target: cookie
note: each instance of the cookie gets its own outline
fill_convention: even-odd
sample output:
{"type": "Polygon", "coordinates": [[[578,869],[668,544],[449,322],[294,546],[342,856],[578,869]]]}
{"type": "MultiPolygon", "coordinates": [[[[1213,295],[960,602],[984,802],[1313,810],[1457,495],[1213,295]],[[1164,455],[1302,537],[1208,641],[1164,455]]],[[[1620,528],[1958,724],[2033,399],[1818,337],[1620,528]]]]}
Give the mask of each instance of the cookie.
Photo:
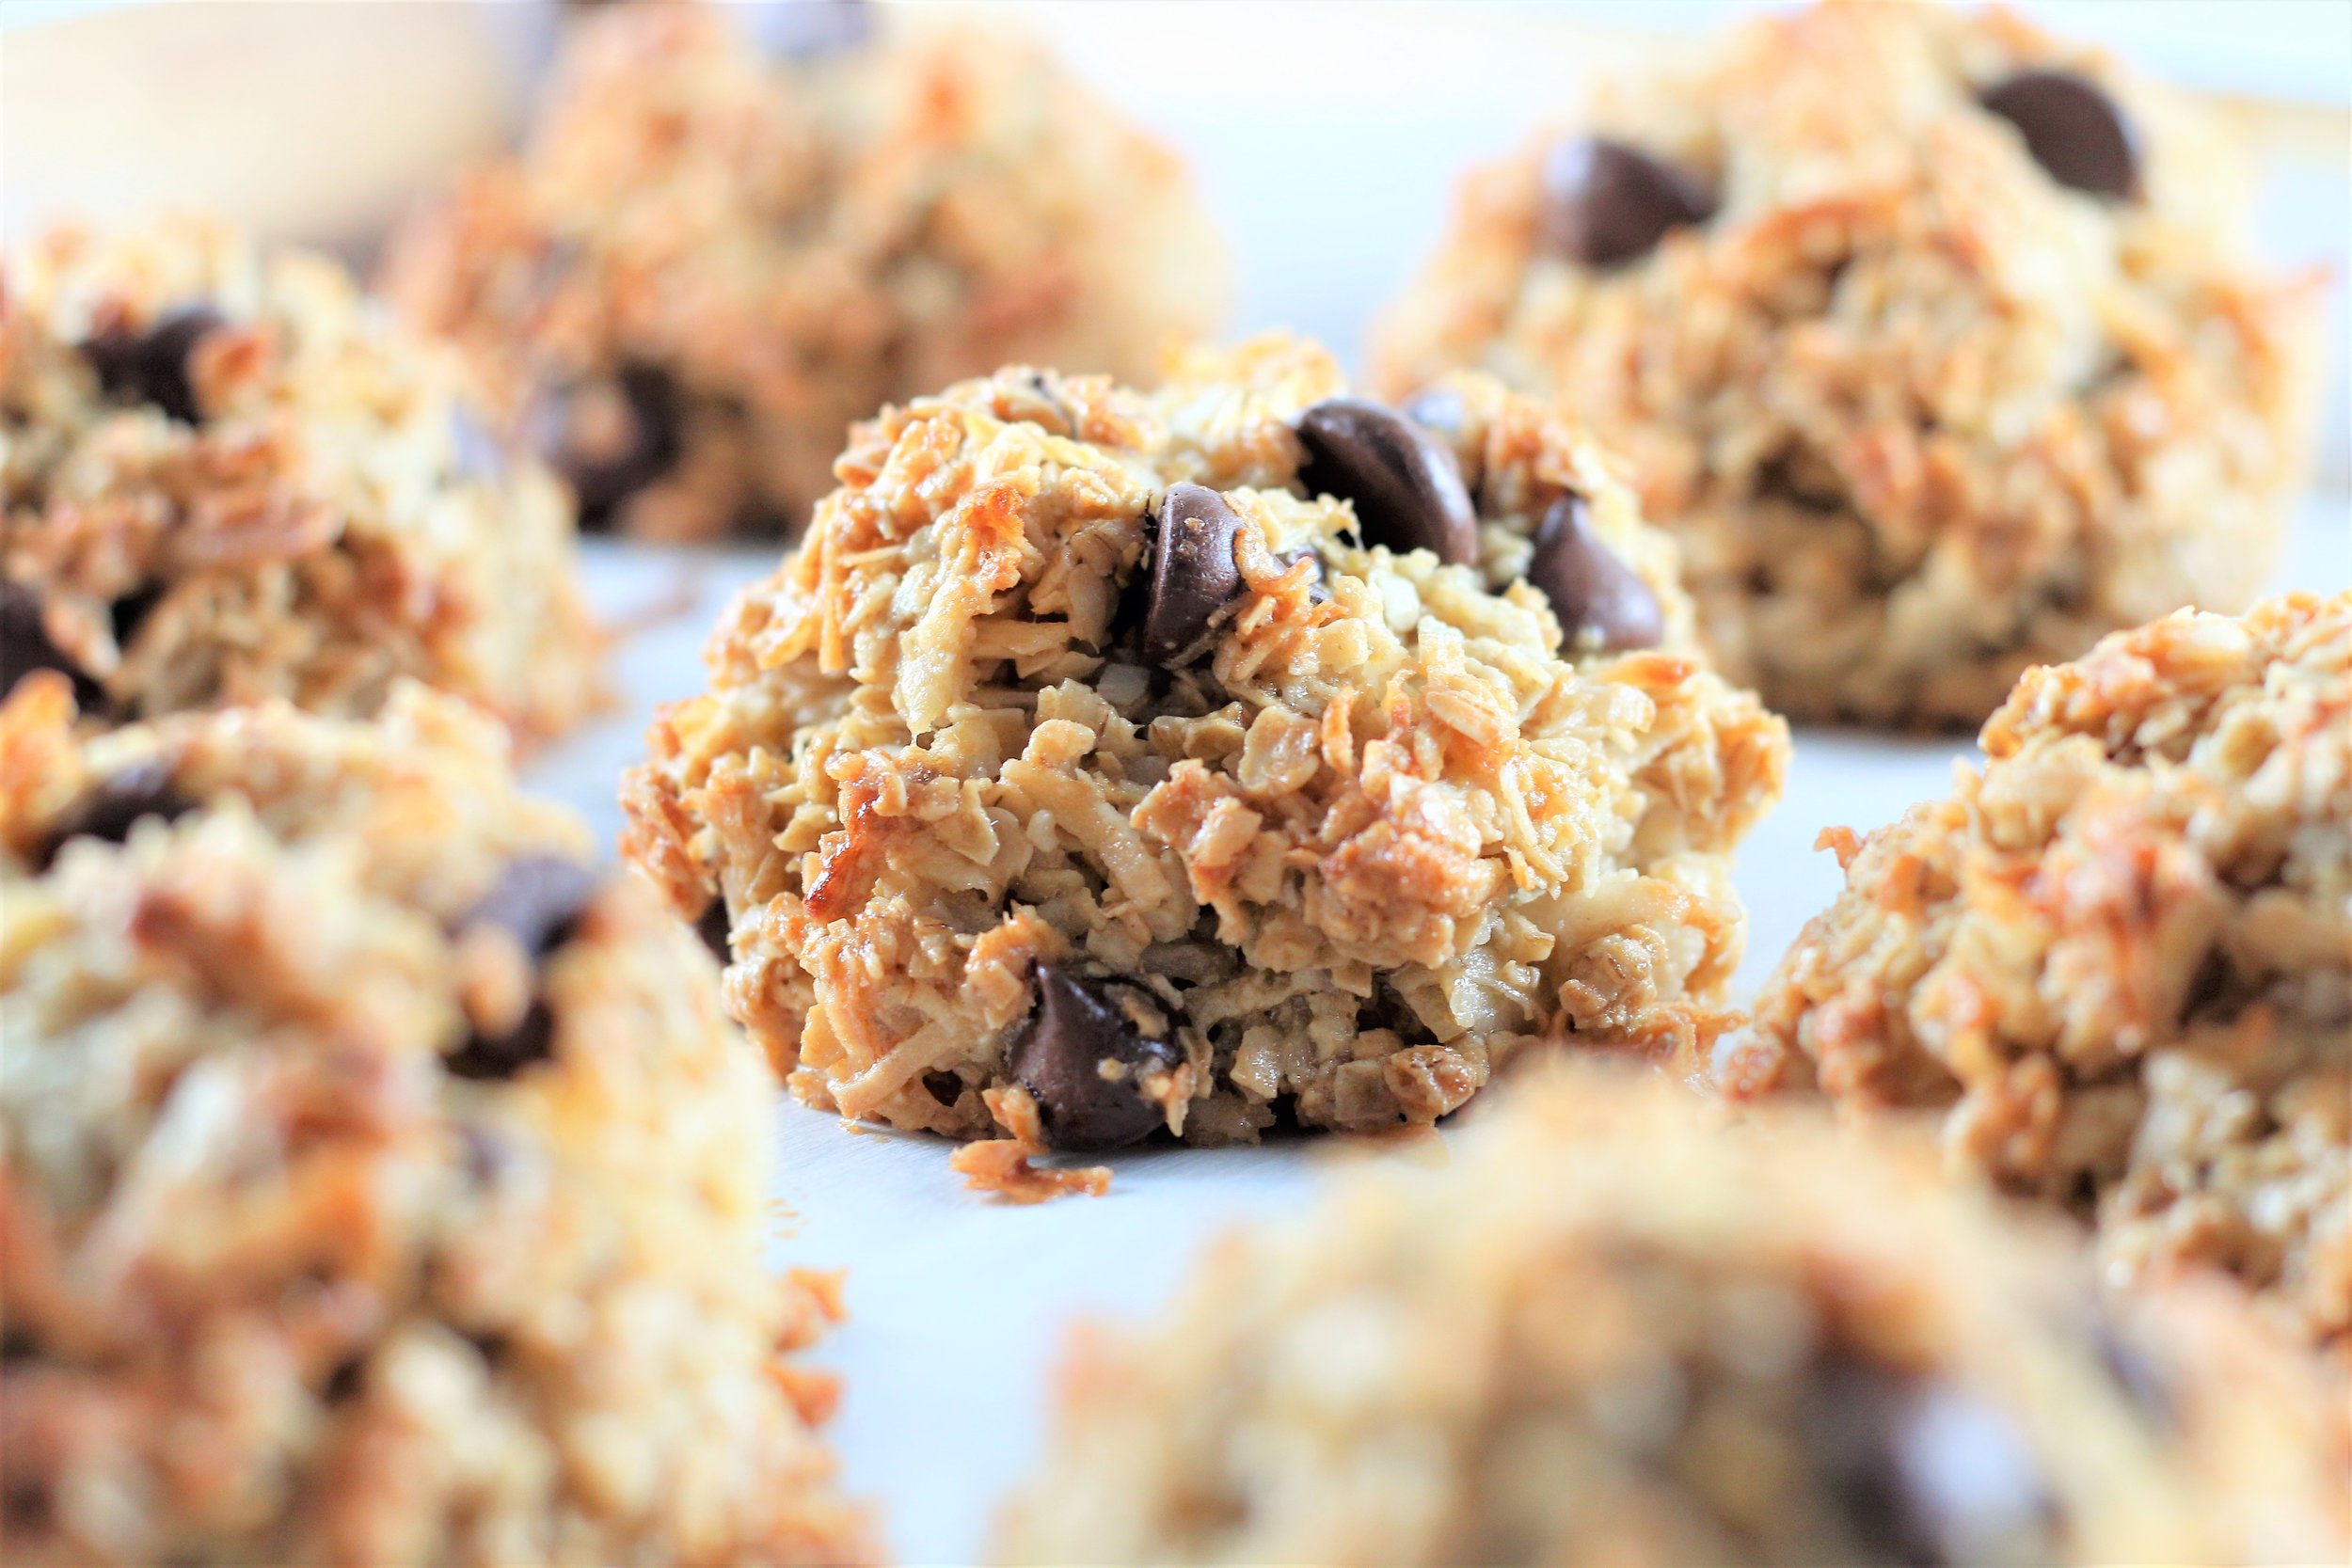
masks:
{"type": "Polygon", "coordinates": [[[465,343],[492,400],[572,481],[585,527],[668,540],[790,533],[826,490],[850,425],[882,405],[1021,358],[1137,378],[1150,371],[1165,341],[1207,330],[1221,309],[1224,260],[1213,229],[1179,160],[1082,88],[1033,44],[980,27],[930,27],[865,5],[803,1],[761,7],[626,6],[579,18],[520,155],[475,169],[393,238],[387,291],[416,318],[465,343]]]}
{"type": "Polygon", "coordinates": [[[1735,844],[1781,789],[1786,727],[1700,660],[1667,540],[1642,524],[1629,493],[1574,429],[1483,377],[1466,376],[1403,413],[1353,397],[1322,350],[1272,338],[1181,360],[1159,391],[1017,367],[889,411],[860,428],[802,546],[731,607],[707,649],[712,689],[657,719],[650,760],[627,781],[625,852],[732,951],[727,1003],[806,1102],[903,1128],[1082,1151],[1166,1132],[1197,1144],[1252,1140],[1277,1121],[1356,1131],[1435,1119],[1465,1102],[1506,1058],[1539,1044],[1702,1057],[1721,1029],[1744,922],[1728,873],[1735,844]]]}
{"type": "Polygon", "coordinates": [[[1847,886],[1788,952],[1758,1000],[1754,1037],[1730,1053],[1724,1082],[1739,1097],[1816,1088],[1855,1114],[1914,1110],[1938,1117],[1954,1164],[2088,1220],[2113,1276],[2152,1282],[2207,1268],[2232,1273],[2294,1331],[2352,1358],[2352,594],[2271,599],[2240,620],[2185,612],[2106,640],[2080,662],[2031,672],[1983,730],[1981,771],[1963,771],[1954,793],[1863,839],[1837,837],[1847,886]]]}
{"type": "Polygon", "coordinates": [[[31,668],[59,669],[72,678],[86,719],[120,721],[282,697],[324,714],[364,716],[405,676],[421,679],[488,708],[528,743],[576,723],[597,700],[600,641],[581,597],[571,514],[560,485],[539,464],[508,456],[460,388],[454,360],[390,321],[326,257],[262,250],[218,224],[185,218],[111,237],[62,229],[10,255],[0,271],[0,693],[31,668]]]}
{"type": "Polygon", "coordinates": [[[2240,253],[2247,179],[2231,138],[2205,112],[2102,55],[2044,35],[2006,12],[1858,3],[1752,21],[1694,67],[1600,88],[1586,121],[1472,175],[1440,249],[1376,331],[1375,385],[1401,397],[1444,368],[1473,364],[1557,401],[1627,457],[1650,518],[1678,536],[1701,623],[1723,669],[1793,717],[1923,727],[1978,726],[2027,666],[2080,656],[2101,636],[2186,606],[2240,610],[2270,581],[2314,422],[2321,278],[2276,278],[2240,253]]]}
{"type": "Polygon", "coordinates": [[[1982,1197],[1938,1182],[1928,1149],[1846,1139],[1804,1115],[1707,1130],[1681,1089],[1588,1073],[1511,1088],[1453,1148],[1445,1169],[1357,1171],[1301,1220],[1232,1236],[1199,1264],[1173,1305],[1148,1325],[1082,1332],[1067,1354],[1044,1452],[1009,1503],[994,1548],[1003,1563],[2052,1563],[2341,1560],[2346,1550],[2347,1423],[2340,1388],[2247,1322],[2234,1301],[2201,1296],[2106,1305],[2065,1235],[1994,1214],[1982,1197]]]}
{"type": "Polygon", "coordinates": [[[0,706],[0,1259],[8,1299],[0,1382],[0,1552],[10,1563],[864,1561],[874,1550],[866,1518],[837,1497],[813,1420],[830,1398],[821,1375],[785,1356],[835,1312],[832,1279],[767,1274],[767,1073],[718,1012],[710,958],[635,879],[591,871],[581,825],[516,793],[495,724],[456,701],[405,684],[373,723],[317,718],[279,704],[76,734],[65,678],[40,673],[0,706]]]}

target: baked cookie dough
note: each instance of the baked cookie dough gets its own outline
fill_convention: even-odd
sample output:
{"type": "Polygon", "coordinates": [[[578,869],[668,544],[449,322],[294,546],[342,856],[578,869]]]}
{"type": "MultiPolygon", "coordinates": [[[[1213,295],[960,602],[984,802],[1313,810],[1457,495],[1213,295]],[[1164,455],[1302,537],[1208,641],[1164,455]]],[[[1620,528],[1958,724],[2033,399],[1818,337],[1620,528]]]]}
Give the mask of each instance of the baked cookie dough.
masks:
{"type": "Polygon", "coordinates": [[[2080,656],[2099,636],[2189,606],[2241,610],[2270,578],[2311,437],[2322,279],[2271,277],[2238,253],[2247,177],[2225,131],[2196,107],[2094,52],[2045,36],[2011,15],[1926,5],[1851,4],[1753,21],[1695,69],[1599,89],[1588,122],[1471,177],[1450,235],[1376,334],[1375,384],[1401,397],[1447,366],[1477,365],[1558,402],[1627,459],[1650,519],[1678,535],[1702,626],[1723,670],[1794,718],[1975,727],[2028,665],[2080,656]]]}
{"type": "Polygon", "coordinates": [[[801,547],[733,605],[707,651],[713,687],[656,721],[650,760],[627,782],[625,851],[732,953],[726,1000],[804,1101],[903,1128],[1073,1150],[1118,1147],[1163,1130],[1196,1144],[1252,1140],[1279,1119],[1350,1131],[1433,1120],[1465,1102],[1507,1058],[1542,1041],[1696,1060],[1719,1033],[1744,922],[1728,873],[1735,843],[1780,791],[1786,727],[1700,662],[1668,544],[1570,426],[1479,375],[1449,382],[1405,415],[1352,397],[1321,349],[1272,338],[1181,360],[1157,392],[1020,367],[919,400],[860,427],[801,547]]]}
{"type": "Polygon", "coordinates": [[[2347,1550],[2345,1407],[2310,1367],[2251,1326],[2226,1295],[2103,1305],[2066,1237],[1994,1215],[1982,1197],[1942,1185],[1908,1147],[1854,1143],[1801,1116],[1704,1131],[1680,1090],[1578,1076],[1522,1085],[1456,1142],[1443,1171],[1357,1171],[1303,1222],[1233,1237],[1210,1254],[1172,1307],[1149,1329],[1086,1332],[1070,1349],[1046,1453],[1009,1507],[994,1549],[1004,1563],[2058,1563],[2343,1560],[2347,1550]]]}
{"type": "Polygon", "coordinates": [[[2101,1256],[2115,1277],[2157,1282],[2203,1266],[2233,1273],[2295,1331],[2352,1358],[2352,594],[2276,598],[2239,620],[2185,612],[2106,641],[2078,663],[2032,671],[1984,730],[1982,772],[1963,771],[1955,793],[1862,840],[1835,833],[1848,885],[1791,948],[1757,1003],[1755,1036],[1731,1053],[1724,1081],[1736,1096],[1813,1086],[1857,1114],[1910,1107],[1938,1115],[1952,1162],[2092,1222],[2101,1256]]]}
{"type": "Polygon", "coordinates": [[[86,717],[116,721],[283,697],[326,714],[365,715],[402,676],[414,676],[482,705],[528,742],[567,728],[597,699],[600,641],[580,596],[570,513],[559,484],[536,463],[510,459],[457,389],[458,367],[362,298],[339,266],[321,256],[262,252],[222,226],[189,218],[104,239],[79,230],[54,230],[0,264],[0,693],[31,668],[59,669],[71,677],[86,717]]]}
{"type": "Polygon", "coordinates": [[[845,1561],[874,1551],[864,1516],[838,1499],[812,1421],[830,1398],[821,1375],[784,1356],[834,1315],[834,1280],[767,1273],[766,1070],[719,1015],[708,956],[634,879],[589,871],[585,831],[567,814],[517,794],[495,724],[465,705],[405,684],[373,724],[308,716],[281,704],[76,735],[65,678],[40,673],[0,706],[0,1263],[7,1284],[0,1374],[0,1556],[11,1563],[845,1561]]]}
{"type": "Polygon", "coordinates": [[[882,405],[1019,359],[1141,378],[1168,341],[1209,330],[1222,307],[1223,252],[1183,166],[1027,42],[980,27],[928,27],[866,5],[803,2],[752,7],[622,6],[580,17],[520,156],[478,168],[394,237],[387,290],[418,319],[461,341],[511,426],[548,453],[579,493],[582,527],[671,540],[796,532],[825,491],[850,425],[882,405]]]}

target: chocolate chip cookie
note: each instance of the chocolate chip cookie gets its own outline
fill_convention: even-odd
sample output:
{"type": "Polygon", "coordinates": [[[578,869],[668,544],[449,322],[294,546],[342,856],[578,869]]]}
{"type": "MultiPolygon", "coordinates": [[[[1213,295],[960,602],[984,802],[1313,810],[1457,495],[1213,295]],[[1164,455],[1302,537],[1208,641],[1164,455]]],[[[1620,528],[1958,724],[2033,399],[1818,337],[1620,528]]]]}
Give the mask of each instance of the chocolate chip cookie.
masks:
{"type": "Polygon", "coordinates": [[[1836,834],[1848,886],[1787,955],[1758,1003],[1755,1037],[1732,1054],[1725,1081],[1737,1095],[1815,1087],[1855,1113],[1915,1110],[1939,1117],[1954,1163],[2090,1221],[2113,1276],[2152,1282],[2207,1268],[2233,1273],[2296,1333],[2352,1357],[2352,593],[2266,601],[2241,620],[2185,612],[2106,641],[2080,662],[2031,672],[1983,731],[1983,769],[1867,840],[1836,834]]]}
{"type": "Polygon", "coordinates": [[[1678,535],[1702,627],[1724,670],[1794,717],[1897,725],[1975,727],[2028,665],[2079,656],[2101,636],[2184,607],[2240,610],[2269,581],[2312,434],[2321,279],[2274,277],[2240,252],[2247,179],[2229,136],[2201,110],[2110,59],[2040,33],[2012,15],[1932,6],[1852,4],[1752,21],[1694,67],[1601,88],[1586,121],[1470,178],[1451,234],[1376,333],[1375,385],[1402,396],[1445,368],[1473,364],[1557,401],[1625,456],[1651,519],[1678,535]]]}
{"type": "Polygon", "coordinates": [[[363,300],[340,267],[321,256],[264,252],[213,223],[188,219],[111,237],[56,230],[0,264],[0,694],[32,668],[66,673],[87,720],[115,721],[280,697],[331,715],[367,714],[401,677],[417,677],[487,707],[528,742],[578,721],[597,698],[600,642],[580,592],[571,512],[559,484],[537,462],[509,457],[459,390],[456,364],[363,300]]]}
{"type": "Polygon", "coordinates": [[[814,1421],[831,1401],[822,1375],[786,1356],[835,1313],[834,1280],[767,1273],[766,1069],[719,1014],[709,957],[635,879],[592,872],[580,823],[516,792],[493,721],[457,701],[404,684],[373,724],[315,717],[278,704],[93,731],[73,728],[67,678],[35,673],[0,708],[0,1274],[7,1291],[0,1372],[0,1554],[10,1563],[840,1561],[871,1558],[869,1524],[837,1497],[814,1421]]]}
{"type": "Polygon", "coordinates": [[[850,425],[882,405],[1021,358],[1138,378],[1165,343],[1213,326],[1223,293],[1221,247],[1180,163],[1023,40],[980,27],[932,27],[869,6],[803,1],[753,7],[655,5],[611,8],[579,19],[521,154],[475,170],[394,238],[387,289],[413,316],[462,341],[509,426],[548,454],[578,491],[583,527],[670,540],[794,532],[824,492],[850,425]]]}
{"type": "Polygon", "coordinates": [[[628,781],[626,852],[731,949],[726,999],[804,1101],[857,1117],[1020,1148],[1102,1149],[1159,1132],[1200,1144],[1253,1139],[1279,1120],[1343,1130],[1432,1121],[1465,1102],[1509,1056],[1546,1044],[1691,1059],[1719,1034],[1744,920],[1727,874],[1734,846],[1781,788],[1786,727],[1700,659],[1668,541],[1641,523],[1629,492],[1567,423],[1477,374],[1444,383],[1403,411],[1352,396],[1320,349],[1273,339],[1180,360],[1160,391],[1018,367],[918,400],[860,427],[802,546],[732,607],[707,650],[713,686],[656,721],[651,760],[628,781]]]}
{"type": "Polygon", "coordinates": [[[1209,1254],[1171,1308],[1147,1328],[1087,1331],[1070,1347],[1047,1449],[1006,1513],[994,1551],[1003,1563],[2058,1563],[2343,1560],[2348,1547],[2343,1388],[2256,1330],[2226,1294],[2104,1303],[2070,1237],[1990,1212],[1987,1199],[1939,1183],[1929,1149],[1849,1139],[1802,1115],[1704,1131],[1679,1089],[1580,1075],[1521,1085],[1453,1145],[1445,1170],[1357,1172],[1301,1221],[1234,1237],[1209,1254]]]}

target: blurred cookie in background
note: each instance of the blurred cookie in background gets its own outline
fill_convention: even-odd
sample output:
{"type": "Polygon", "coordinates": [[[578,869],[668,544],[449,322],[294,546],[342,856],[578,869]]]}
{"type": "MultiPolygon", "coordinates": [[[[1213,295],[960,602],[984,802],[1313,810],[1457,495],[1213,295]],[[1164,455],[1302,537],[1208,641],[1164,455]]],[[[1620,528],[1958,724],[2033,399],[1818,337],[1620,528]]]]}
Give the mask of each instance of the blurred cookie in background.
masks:
{"type": "Polygon", "coordinates": [[[591,871],[585,832],[568,813],[518,793],[496,725],[460,702],[404,685],[374,723],[320,719],[279,705],[76,732],[65,678],[42,673],[0,705],[0,880],[8,930],[0,954],[0,1261],[7,1354],[0,1361],[0,1552],[10,1563],[728,1561],[865,1561],[875,1550],[866,1519],[838,1497],[814,1423],[832,1401],[824,1377],[783,1354],[813,1338],[835,1310],[831,1279],[769,1274],[766,1072],[719,1013],[709,956],[634,879],[591,871]]]}
{"type": "Polygon", "coordinates": [[[1835,829],[1847,886],[1793,945],[1756,1003],[1756,1027],[1724,1071],[1735,1096],[1817,1089],[1854,1116],[1915,1111],[1937,1117],[1950,1162],[2090,1222],[2112,1277],[2155,1284],[2200,1268],[2233,1274],[2291,1331],[2352,1360],[2352,593],[2267,600],[2241,619],[2186,612],[2109,638],[2078,662],[2031,671],[1983,731],[1983,768],[1867,839],[1835,829]]]}
{"type": "Polygon", "coordinates": [[[1438,1171],[1359,1171],[1342,1179],[1309,1217],[1240,1233],[1210,1251],[1170,1307],[1145,1327],[1083,1329],[1066,1357],[1044,1455],[1005,1511],[994,1550],[1004,1563],[2091,1563],[2154,1560],[2336,1561],[2346,1552],[2347,1427],[2341,1383],[2259,1333],[2226,1293],[2106,1303],[2066,1235],[1938,1181],[1929,1148],[1837,1135],[1822,1117],[1787,1112],[1713,1127],[1682,1089],[1586,1070],[1506,1086],[1438,1171]]]}
{"type": "Polygon", "coordinates": [[[596,702],[602,644],[580,593],[570,501],[543,465],[509,453],[465,394],[455,360],[363,296],[337,262],[306,252],[264,250],[220,223],[184,217],[115,234],[56,229],[1,261],[0,432],[0,691],[37,667],[67,673],[86,720],[116,721],[281,697],[323,713],[366,715],[402,677],[416,677],[484,706],[529,742],[576,723],[596,702]]]}
{"type": "Polygon", "coordinates": [[[1451,234],[1376,333],[1375,383],[1397,396],[1464,362],[1553,397],[1625,455],[1651,516],[1679,536],[1701,626],[1727,672],[1796,718],[1973,727],[2029,664],[2078,656],[2100,636],[2185,606],[2238,610],[2268,583],[2312,432],[2320,279],[2275,277],[2241,254],[2248,180],[2226,130],[2208,114],[2103,55],[2044,35],[2011,15],[1903,5],[1834,5],[1747,23],[1697,68],[1600,88],[1585,122],[1470,179],[1451,234]]]}
{"type": "Polygon", "coordinates": [[[789,534],[826,489],[850,423],[887,404],[1018,359],[1142,379],[1167,346],[1216,325],[1224,293],[1222,248],[1180,160],[1078,86],[1033,43],[981,28],[928,26],[838,0],[747,7],[615,5],[579,13],[520,155],[477,167],[394,234],[385,270],[388,292],[413,318],[459,340],[509,427],[547,454],[578,491],[583,527],[664,540],[789,534]]]}

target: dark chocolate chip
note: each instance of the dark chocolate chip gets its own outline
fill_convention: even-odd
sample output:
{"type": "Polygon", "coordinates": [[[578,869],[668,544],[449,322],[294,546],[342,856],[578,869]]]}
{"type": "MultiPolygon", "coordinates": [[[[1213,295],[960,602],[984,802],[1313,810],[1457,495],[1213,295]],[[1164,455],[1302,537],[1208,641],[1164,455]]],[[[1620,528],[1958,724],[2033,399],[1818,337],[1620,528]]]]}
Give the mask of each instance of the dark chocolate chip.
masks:
{"type": "Polygon", "coordinates": [[[1851,1546],[1870,1560],[1929,1567],[1958,1561],[2032,1560],[2055,1512],[2032,1452],[2008,1415],[1950,1385],[1897,1370],[1849,1354],[1832,1354],[1817,1363],[1800,1411],[1800,1430],[1810,1459],[1853,1537],[1851,1546]]]}
{"type": "Polygon", "coordinates": [[[768,0],[740,8],[755,41],[771,56],[804,63],[849,51],[871,41],[875,22],[868,0],[768,0]]]}
{"type": "Polygon", "coordinates": [[[725,899],[723,895],[713,899],[696,922],[695,932],[717,961],[723,967],[732,961],[731,938],[731,920],[725,899]]]}
{"type": "Polygon", "coordinates": [[[599,879],[593,868],[563,855],[542,854],[519,857],[507,863],[495,886],[457,924],[461,930],[483,923],[506,929],[535,961],[569,941],[580,914],[595,893],[599,879]]]}
{"type": "Polygon", "coordinates": [[[163,583],[149,583],[112,602],[109,608],[110,629],[118,648],[127,648],[135,637],[139,627],[165,596],[167,590],[163,583]]]}
{"type": "Polygon", "coordinates": [[[95,371],[105,394],[116,402],[154,404],[170,418],[193,425],[202,419],[188,369],[191,354],[200,339],[225,324],[221,314],[207,307],[196,307],[171,315],[143,333],[113,330],[85,343],[82,350],[95,371]]]}
{"type": "Polygon", "coordinates": [[[1325,569],[1320,555],[1310,549],[1299,549],[1284,553],[1279,559],[1288,565],[1302,560],[1309,562],[1311,567],[1307,591],[1309,601],[1313,604],[1328,603],[1331,599],[1325,569]]]}
{"type": "Polygon", "coordinates": [[[2035,161],[2059,184],[2090,194],[2118,198],[2130,198],[2138,188],[2138,157],[2134,132],[2120,109],[2095,82],[2065,71],[2038,70],[2020,72],[1986,90],[1979,99],[1983,108],[2013,124],[2035,161]]]}
{"type": "Polygon", "coordinates": [[[647,364],[630,364],[609,385],[576,387],[553,395],[534,412],[530,422],[536,445],[574,488],[581,531],[594,533],[610,530],[622,504],[673,469],[683,451],[683,419],[677,386],[666,372],[647,364]]]}
{"type": "Polygon", "coordinates": [[[1583,634],[1597,633],[1598,649],[1614,652],[1656,646],[1663,637],[1662,612],[1656,595],[1636,573],[1611,551],[1593,526],[1585,499],[1568,492],[1554,502],[1537,527],[1527,579],[1549,597],[1568,647],[1592,646],[1583,634]]]}
{"type": "Polygon", "coordinates": [[[151,759],[124,768],[96,784],[70,807],[54,825],[35,858],[36,869],[45,869],[67,842],[81,837],[114,844],[125,844],[135,822],[152,816],[167,822],[194,809],[194,803],[175,789],[171,767],[161,759],[151,759]]]}
{"type": "Polygon", "coordinates": [[[1009,1074],[1036,1100],[1047,1142],[1057,1149],[1106,1150],[1138,1141],[1165,1123],[1161,1108],[1139,1093],[1139,1078],[1151,1069],[1173,1069],[1182,1059],[1174,1042],[1148,1037],[1111,994],[1049,965],[1038,964],[1035,973],[1040,1001],[1008,1054],[1009,1074]],[[1119,1076],[1104,1076],[1104,1064],[1115,1064],[1119,1076]]]}
{"type": "Polygon", "coordinates": [[[1141,652],[1148,662],[1163,665],[1182,665],[1201,654],[1231,606],[1243,593],[1243,579],[1233,555],[1240,516],[1216,491],[1191,483],[1172,485],[1162,501],[1156,524],[1154,562],[1144,619],[1141,652]]]}
{"type": "Polygon", "coordinates": [[[1584,138],[1559,143],[1548,153],[1541,171],[1546,198],[1542,237],[1549,249],[1589,267],[1618,267],[1645,256],[1674,229],[1706,222],[1716,207],[1713,196],[1692,175],[1626,144],[1604,138],[1584,138]]]}
{"type": "Polygon", "coordinates": [[[6,696],[24,676],[40,668],[59,671],[71,679],[76,703],[85,714],[104,715],[111,709],[105,689],[57,646],[47,629],[40,594],[29,585],[0,579],[0,696],[6,696]]]}
{"type": "Polygon", "coordinates": [[[1430,549],[1448,564],[1474,563],[1478,553],[1477,516],[1452,451],[1429,432],[1384,405],[1358,398],[1337,398],[1312,404],[1300,415],[1296,429],[1310,460],[1300,477],[1311,494],[1328,494],[1352,502],[1367,546],[1383,546],[1400,553],[1417,548],[1430,549]]]}
{"type": "Polygon", "coordinates": [[[520,1020],[512,1028],[496,1035],[476,1032],[457,1050],[444,1058],[444,1067],[453,1077],[472,1081],[498,1081],[512,1078],[525,1067],[551,1057],[553,1024],[552,1014],[543,999],[533,998],[520,1020]]]}

